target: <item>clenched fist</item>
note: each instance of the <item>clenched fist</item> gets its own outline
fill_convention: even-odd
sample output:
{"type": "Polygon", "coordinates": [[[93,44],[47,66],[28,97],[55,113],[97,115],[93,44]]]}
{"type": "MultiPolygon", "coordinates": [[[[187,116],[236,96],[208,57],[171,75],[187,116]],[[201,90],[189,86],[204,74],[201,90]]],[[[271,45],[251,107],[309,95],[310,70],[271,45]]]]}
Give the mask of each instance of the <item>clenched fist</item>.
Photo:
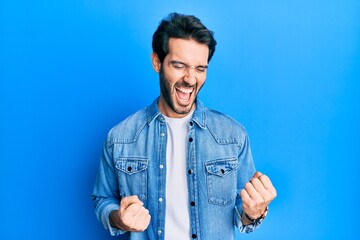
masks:
{"type": "Polygon", "coordinates": [[[140,232],[146,230],[150,222],[151,217],[148,210],[143,206],[143,202],[139,200],[139,199],[136,195],[132,195],[134,196],[123,197],[120,203],[120,207],[118,211],[112,211],[110,214],[110,221],[111,225],[117,228],[122,230],[129,231],[140,232]]]}
{"type": "MultiPolygon", "coordinates": [[[[240,195],[242,199],[242,207],[243,211],[247,216],[245,219],[245,224],[251,223],[249,218],[254,219],[260,218],[264,213],[267,207],[271,201],[275,198],[277,194],[275,189],[270,180],[267,176],[259,172],[256,172],[249,182],[245,184],[244,190],[241,190],[240,195]]],[[[244,219],[243,215],[241,219],[244,219]]]]}

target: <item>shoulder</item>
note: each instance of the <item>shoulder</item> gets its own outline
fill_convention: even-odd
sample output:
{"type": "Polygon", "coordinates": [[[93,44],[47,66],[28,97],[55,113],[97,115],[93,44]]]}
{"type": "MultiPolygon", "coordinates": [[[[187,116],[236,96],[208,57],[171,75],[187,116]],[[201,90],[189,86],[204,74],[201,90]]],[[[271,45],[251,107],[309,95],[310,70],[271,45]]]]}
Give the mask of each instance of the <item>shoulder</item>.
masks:
{"type": "Polygon", "coordinates": [[[235,130],[236,129],[241,131],[241,130],[245,131],[245,129],[243,125],[239,122],[233,118],[226,114],[212,109],[207,108],[207,124],[215,127],[216,125],[220,127],[221,128],[225,127],[228,128],[235,130]]]}
{"type": "Polygon", "coordinates": [[[207,117],[208,115],[207,122],[210,124],[217,124],[221,123],[227,125],[225,126],[230,127],[244,129],[244,126],[239,122],[230,116],[226,114],[213,109],[207,108],[207,117]]]}
{"type": "Polygon", "coordinates": [[[226,139],[242,144],[247,137],[247,133],[245,127],[239,122],[233,118],[226,114],[212,109],[206,108],[207,117],[206,122],[207,128],[211,133],[215,139],[226,139]]]}
{"type": "Polygon", "coordinates": [[[135,141],[138,135],[145,126],[146,126],[147,122],[147,116],[146,112],[147,108],[144,108],[132,114],[113,127],[109,132],[107,137],[107,141],[108,145],[110,145],[116,143],[130,143],[135,141]]]}

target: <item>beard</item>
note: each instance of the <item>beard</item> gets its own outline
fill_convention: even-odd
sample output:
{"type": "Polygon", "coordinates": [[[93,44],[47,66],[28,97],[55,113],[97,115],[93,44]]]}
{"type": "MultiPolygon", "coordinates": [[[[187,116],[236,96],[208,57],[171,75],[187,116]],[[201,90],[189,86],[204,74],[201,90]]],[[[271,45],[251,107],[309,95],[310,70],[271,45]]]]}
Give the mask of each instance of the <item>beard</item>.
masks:
{"type": "Polygon", "coordinates": [[[177,114],[182,115],[186,115],[190,113],[193,109],[193,107],[196,101],[197,95],[197,84],[191,86],[185,82],[178,82],[174,85],[177,87],[183,86],[187,88],[192,87],[193,89],[190,98],[194,98],[193,99],[190,104],[185,105],[181,105],[181,104],[177,102],[175,94],[177,93],[173,92],[172,91],[172,87],[169,82],[165,77],[164,75],[163,68],[162,69],[161,67],[159,76],[160,80],[160,89],[161,93],[165,100],[167,104],[171,109],[171,110],[177,114]],[[192,96],[194,95],[195,97],[192,96]]]}

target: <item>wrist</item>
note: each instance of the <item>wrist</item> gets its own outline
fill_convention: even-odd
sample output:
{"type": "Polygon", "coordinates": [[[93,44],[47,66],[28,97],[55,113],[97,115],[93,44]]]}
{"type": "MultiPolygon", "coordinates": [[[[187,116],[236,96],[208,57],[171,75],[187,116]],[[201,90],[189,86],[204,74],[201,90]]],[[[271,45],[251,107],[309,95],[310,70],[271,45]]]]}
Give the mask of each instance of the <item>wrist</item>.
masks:
{"type": "Polygon", "coordinates": [[[241,215],[243,219],[244,217],[246,221],[246,223],[250,224],[259,223],[257,222],[262,222],[266,216],[268,212],[268,206],[267,206],[263,213],[260,216],[260,217],[254,219],[249,216],[243,211],[241,215]]]}
{"type": "Polygon", "coordinates": [[[119,220],[118,211],[114,210],[110,212],[109,217],[110,224],[112,227],[120,229],[118,222],[119,224],[119,220]]]}

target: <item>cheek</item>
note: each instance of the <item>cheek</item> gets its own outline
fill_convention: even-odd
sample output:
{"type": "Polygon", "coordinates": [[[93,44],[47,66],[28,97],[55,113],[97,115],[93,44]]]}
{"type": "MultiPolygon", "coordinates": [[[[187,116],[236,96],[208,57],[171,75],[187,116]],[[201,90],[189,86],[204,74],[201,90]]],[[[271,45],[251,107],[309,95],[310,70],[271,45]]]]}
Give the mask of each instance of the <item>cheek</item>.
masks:
{"type": "Polygon", "coordinates": [[[198,87],[198,90],[200,90],[200,88],[204,85],[206,78],[207,77],[202,77],[204,78],[198,79],[197,83],[198,87]]]}
{"type": "Polygon", "coordinates": [[[172,87],[179,81],[181,80],[183,76],[181,74],[177,74],[170,73],[166,74],[164,76],[166,80],[167,81],[169,86],[172,87]]]}

